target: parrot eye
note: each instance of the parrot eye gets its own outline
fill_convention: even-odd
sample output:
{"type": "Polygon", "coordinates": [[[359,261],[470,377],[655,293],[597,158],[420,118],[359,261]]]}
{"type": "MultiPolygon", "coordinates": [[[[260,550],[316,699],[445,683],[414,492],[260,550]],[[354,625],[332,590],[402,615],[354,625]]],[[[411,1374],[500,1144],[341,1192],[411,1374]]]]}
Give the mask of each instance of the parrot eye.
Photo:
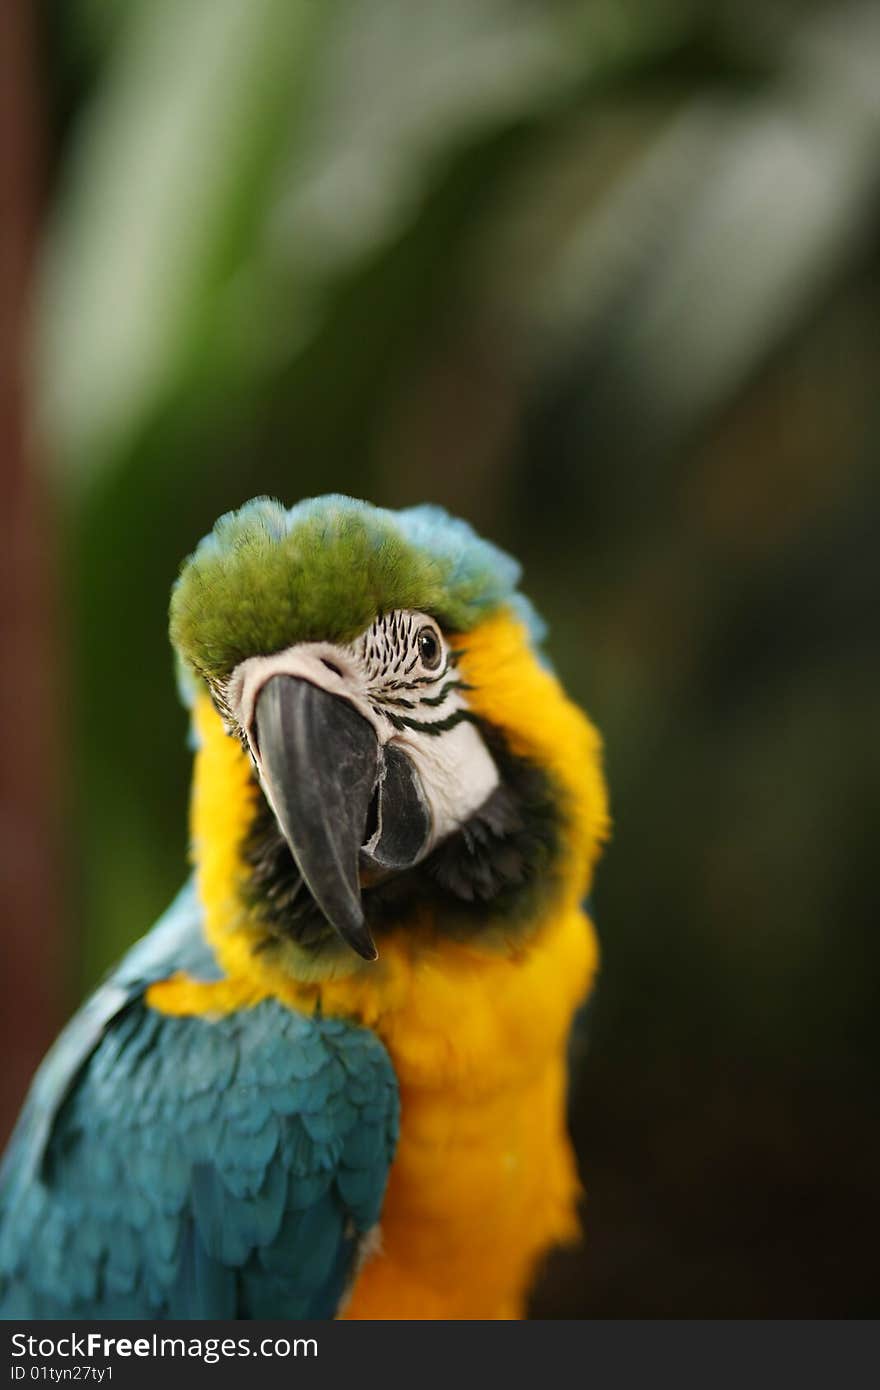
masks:
{"type": "Polygon", "coordinates": [[[425,626],[421,629],[418,636],[419,653],[423,664],[427,670],[435,670],[439,667],[442,653],[440,643],[436,632],[430,627],[425,626]]]}

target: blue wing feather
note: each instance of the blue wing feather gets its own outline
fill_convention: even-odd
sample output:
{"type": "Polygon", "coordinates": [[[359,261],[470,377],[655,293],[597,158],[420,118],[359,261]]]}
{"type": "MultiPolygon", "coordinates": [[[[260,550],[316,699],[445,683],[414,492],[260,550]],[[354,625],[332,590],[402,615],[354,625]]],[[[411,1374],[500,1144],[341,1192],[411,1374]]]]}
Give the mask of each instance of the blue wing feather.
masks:
{"type": "Polygon", "coordinates": [[[374,1034],[339,1020],[301,1016],[273,1000],[217,1019],[166,1017],[148,1008],[141,1000],[146,984],[183,967],[206,979],[217,969],[201,937],[197,902],[187,889],[156,929],[137,946],[62,1035],[38,1074],[5,1161],[0,1182],[0,1315],[9,1318],[323,1318],[335,1316],[363,1236],[378,1221],[397,1134],[398,1089],[388,1054],[374,1034]]]}

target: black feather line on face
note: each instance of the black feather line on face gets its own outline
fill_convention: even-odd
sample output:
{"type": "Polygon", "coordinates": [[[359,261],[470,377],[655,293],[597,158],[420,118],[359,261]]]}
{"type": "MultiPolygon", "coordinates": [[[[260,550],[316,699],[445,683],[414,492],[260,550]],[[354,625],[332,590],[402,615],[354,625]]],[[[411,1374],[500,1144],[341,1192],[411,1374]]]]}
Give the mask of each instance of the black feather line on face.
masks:
{"type": "MultiPolygon", "coordinates": [[[[502,780],[483,805],[457,832],[443,841],[420,864],[363,890],[363,908],[371,932],[405,921],[423,904],[434,905],[440,930],[457,939],[472,937],[502,922],[506,933],[528,925],[539,902],[555,885],[555,868],[561,852],[564,811],[559,794],[543,768],[511,753],[502,733],[479,721],[482,734],[498,768],[502,780]]],[[[249,871],[247,902],[266,929],[265,947],[275,940],[293,940],[305,948],[337,947],[338,939],[305,887],[268,803],[260,792],[257,812],[242,850],[249,871]]]]}
{"type": "Polygon", "coordinates": [[[436,707],[443,704],[451,692],[458,690],[466,692],[474,688],[461,680],[453,679],[444,685],[437,695],[431,697],[421,696],[418,702],[420,706],[436,707]]]}
{"type": "Polygon", "coordinates": [[[479,723],[478,718],[468,709],[459,709],[442,719],[431,722],[408,717],[396,715],[389,710],[383,710],[388,720],[396,730],[401,731],[407,729],[427,734],[433,736],[438,736],[450,730],[463,722],[479,723]]]}

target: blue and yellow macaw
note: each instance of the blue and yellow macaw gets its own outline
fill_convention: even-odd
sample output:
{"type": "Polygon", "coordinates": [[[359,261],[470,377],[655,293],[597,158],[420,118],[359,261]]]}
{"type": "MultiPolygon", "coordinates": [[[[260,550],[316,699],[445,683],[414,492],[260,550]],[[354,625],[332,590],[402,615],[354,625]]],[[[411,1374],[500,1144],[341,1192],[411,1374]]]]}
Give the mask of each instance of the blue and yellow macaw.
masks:
{"type": "Polygon", "coordinates": [[[184,565],[171,600],[171,632],[196,740],[191,826],[193,881],[72,1020],[40,1067],[4,1160],[0,1185],[0,1309],[9,1318],[520,1318],[538,1261],[551,1245],[577,1235],[578,1180],[565,1126],[566,1054],[571,1024],[596,968],[595,934],[582,906],[608,822],[598,735],[541,658],[541,625],[517,589],[519,565],[433,506],[393,512],[334,495],[290,508],[261,498],[222,518],[184,565]]]}

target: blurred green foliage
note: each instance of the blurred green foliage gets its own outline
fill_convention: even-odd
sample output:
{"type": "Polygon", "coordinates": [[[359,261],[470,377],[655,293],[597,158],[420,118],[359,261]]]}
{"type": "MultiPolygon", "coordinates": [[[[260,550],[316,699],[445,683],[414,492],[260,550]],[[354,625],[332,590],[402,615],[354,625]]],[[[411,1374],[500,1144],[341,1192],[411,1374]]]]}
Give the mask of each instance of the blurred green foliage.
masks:
{"type": "Polygon", "coordinates": [[[264,491],[284,499],[341,489],[392,507],[429,499],[444,504],[525,560],[528,590],[551,621],[554,661],[605,732],[617,834],[595,888],[605,963],[575,1122],[591,1193],[588,1254],[559,1258],[538,1307],[548,1314],[866,1314],[875,1281],[853,1231],[874,1191],[877,959],[874,900],[877,763],[877,385],[880,18],[871,3],[798,4],[527,0],[83,0],[44,9],[56,159],[41,290],[36,374],[40,417],[62,498],[74,737],[74,926],[82,935],[81,991],[158,914],[185,873],[186,727],[174,699],[165,607],[178,564],[220,512],[264,491]]]}

